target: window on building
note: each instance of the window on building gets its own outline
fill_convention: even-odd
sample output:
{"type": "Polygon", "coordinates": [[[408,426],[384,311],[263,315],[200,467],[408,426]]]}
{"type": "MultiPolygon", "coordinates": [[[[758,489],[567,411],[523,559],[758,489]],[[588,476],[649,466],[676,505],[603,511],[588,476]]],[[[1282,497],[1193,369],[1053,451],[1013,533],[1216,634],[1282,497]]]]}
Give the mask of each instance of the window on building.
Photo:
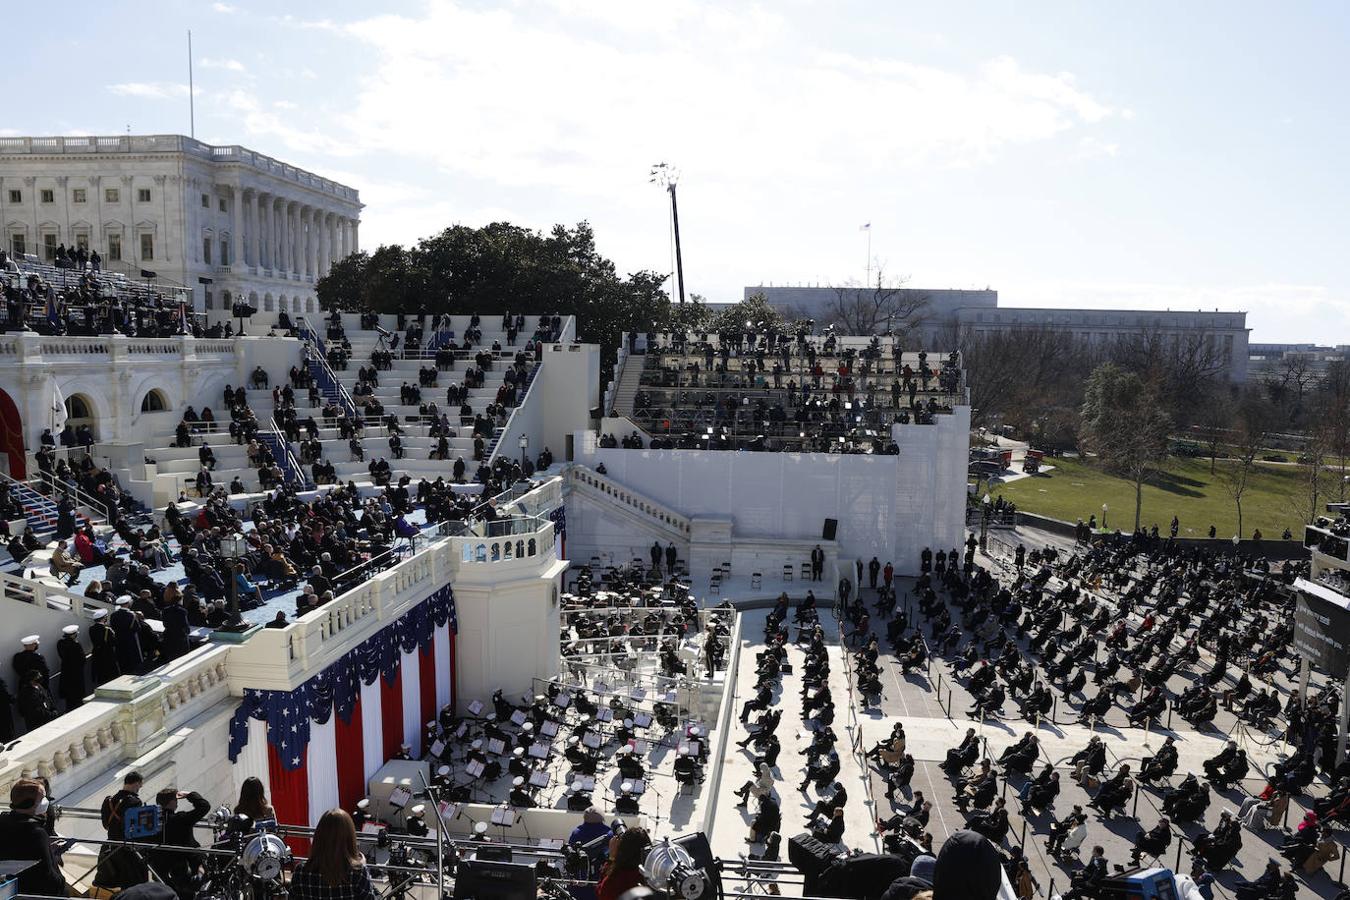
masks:
{"type": "Polygon", "coordinates": [[[137,201],[143,203],[151,201],[151,191],[147,188],[141,188],[137,190],[137,201]]]}
{"type": "Polygon", "coordinates": [[[54,203],[54,190],[50,189],[40,189],[40,202],[44,204],[54,203]]]}
{"type": "Polygon", "coordinates": [[[27,251],[25,235],[19,233],[11,234],[10,245],[12,254],[16,257],[21,257],[25,256],[27,251]]]}
{"type": "Polygon", "coordinates": [[[166,411],[168,407],[166,399],[162,391],[156,389],[147,393],[142,402],[141,407],[141,412],[145,413],[166,411]]]}
{"type": "Polygon", "coordinates": [[[1225,358],[1231,358],[1233,347],[1233,335],[1229,334],[1224,336],[1223,345],[1223,354],[1225,358]]]}
{"type": "Polygon", "coordinates": [[[201,207],[210,209],[210,198],[209,194],[203,193],[201,196],[201,207]]]}
{"type": "Polygon", "coordinates": [[[207,265],[212,265],[212,241],[210,237],[203,237],[203,263],[207,265]]]}
{"type": "Polygon", "coordinates": [[[231,247],[230,241],[223,239],[220,242],[220,264],[223,266],[229,266],[231,263],[230,251],[231,247]]]}
{"type": "Polygon", "coordinates": [[[82,249],[87,253],[89,249],[89,234],[86,232],[80,232],[75,235],[75,244],[78,249],[82,249]]]}
{"type": "Polygon", "coordinates": [[[208,312],[214,309],[213,293],[209,290],[204,292],[205,296],[205,308],[208,312]]]}
{"type": "Polygon", "coordinates": [[[83,204],[87,202],[87,189],[83,188],[75,188],[72,192],[72,202],[78,204],[83,204]]]}
{"type": "Polygon", "coordinates": [[[140,235],[140,257],[142,261],[150,261],[154,259],[154,239],[152,234],[148,233],[144,233],[140,235]]]}
{"type": "Polygon", "coordinates": [[[112,203],[120,203],[120,190],[117,188],[105,188],[105,202],[112,203]]]}
{"type": "Polygon", "coordinates": [[[218,205],[219,211],[223,213],[227,211],[227,201],[223,198],[219,198],[218,205]]]}
{"type": "Polygon", "coordinates": [[[22,192],[19,190],[11,189],[8,193],[9,203],[18,204],[22,202],[22,192]]]}
{"type": "Polygon", "coordinates": [[[47,261],[52,261],[55,257],[55,252],[57,245],[57,236],[51,233],[43,234],[43,258],[47,261]]]}
{"type": "Polygon", "coordinates": [[[121,261],[122,257],[122,247],[121,234],[108,234],[108,257],[109,261],[121,261]]]}

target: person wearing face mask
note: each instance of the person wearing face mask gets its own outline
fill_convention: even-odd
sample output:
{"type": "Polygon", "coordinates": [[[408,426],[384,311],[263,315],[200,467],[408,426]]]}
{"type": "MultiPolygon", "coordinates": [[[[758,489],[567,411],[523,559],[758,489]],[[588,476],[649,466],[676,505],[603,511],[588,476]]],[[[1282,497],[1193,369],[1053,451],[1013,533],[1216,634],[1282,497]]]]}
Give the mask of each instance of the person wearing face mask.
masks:
{"type": "Polygon", "coordinates": [[[36,864],[18,874],[18,892],[22,894],[59,897],[67,896],[68,891],[53,850],[51,837],[45,828],[46,818],[50,802],[41,782],[30,779],[20,779],[11,788],[9,810],[0,814],[0,860],[36,860],[36,864]]]}

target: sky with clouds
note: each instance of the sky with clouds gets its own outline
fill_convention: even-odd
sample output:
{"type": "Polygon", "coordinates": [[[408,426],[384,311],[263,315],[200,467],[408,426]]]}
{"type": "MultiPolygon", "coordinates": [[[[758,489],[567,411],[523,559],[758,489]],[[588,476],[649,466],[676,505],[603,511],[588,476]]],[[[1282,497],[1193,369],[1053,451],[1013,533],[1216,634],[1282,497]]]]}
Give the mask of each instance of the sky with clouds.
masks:
{"type": "Polygon", "coordinates": [[[1350,8],[1342,4],[990,2],[933,3],[790,0],[751,4],[725,0],[550,0],[284,3],[139,0],[134,9],[92,8],[54,20],[47,9],[27,3],[8,14],[7,71],[24,74],[0,124],[6,134],[187,133],[186,29],[193,29],[197,137],[243,145],[350,184],[365,201],[361,243],[410,242],[450,224],[506,220],[536,228],[589,219],[603,251],[624,271],[672,269],[668,204],[647,176],[658,160],[677,166],[687,289],[715,300],[738,299],[745,284],[844,283],[864,278],[870,232],[872,265],[916,287],[994,287],[1003,305],[1245,309],[1253,340],[1350,343],[1350,272],[1344,247],[1350,231],[1350,121],[1343,113],[1343,86],[1350,82],[1350,8]]]}

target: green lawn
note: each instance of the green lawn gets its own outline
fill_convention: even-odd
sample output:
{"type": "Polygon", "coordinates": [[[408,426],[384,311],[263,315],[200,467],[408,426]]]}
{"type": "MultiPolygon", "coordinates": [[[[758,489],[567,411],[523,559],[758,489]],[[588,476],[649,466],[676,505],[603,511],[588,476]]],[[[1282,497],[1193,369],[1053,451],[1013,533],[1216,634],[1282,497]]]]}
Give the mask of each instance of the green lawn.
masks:
{"type": "MultiPolygon", "coordinates": [[[[991,488],[990,493],[1013,501],[1023,510],[1071,522],[1095,514],[1101,525],[1103,503],[1108,504],[1107,526],[1127,531],[1133,529],[1134,484],[1106,472],[1093,462],[1074,459],[1046,460],[1055,466],[1050,472],[991,488]]],[[[1219,478],[1226,462],[1219,460],[1217,473],[1211,476],[1209,459],[1170,458],[1162,474],[1145,483],[1142,493],[1141,524],[1146,528],[1157,522],[1164,535],[1174,514],[1179,517],[1182,537],[1206,537],[1210,523],[1216,525],[1219,538],[1230,538],[1238,525],[1235,506],[1219,478]]],[[[1287,526],[1301,539],[1301,523],[1289,500],[1305,491],[1302,466],[1257,466],[1243,500],[1243,537],[1248,539],[1257,527],[1266,539],[1278,539],[1287,526]]]]}

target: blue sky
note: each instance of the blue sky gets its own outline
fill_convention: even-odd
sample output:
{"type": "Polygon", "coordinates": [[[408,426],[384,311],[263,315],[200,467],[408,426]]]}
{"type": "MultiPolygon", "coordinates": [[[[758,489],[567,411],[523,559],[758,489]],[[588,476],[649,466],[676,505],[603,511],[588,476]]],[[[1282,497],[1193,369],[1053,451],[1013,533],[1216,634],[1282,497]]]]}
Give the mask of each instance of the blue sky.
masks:
{"type": "Polygon", "coordinates": [[[1350,277],[1344,246],[1350,231],[1350,122],[1344,114],[1350,8],[1329,2],[1274,6],[1242,2],[1172,4],[819,2],[787,0],[760,5],[679,0],[282,4],[142,1],[132,7],[74,8],[55,25],[49,10],[28,4],[10,11],[7,70],[17,74],[1,131],[15,134],[188,132],[185,31],[194,30],[198,138],[247,146],[356,186],[366,204],[361,243],[412,241],[449,224],[508,220],[533,227],[589,219],[604,251],[624,270],[672,268],[667,207],[647,172],[660,159],[677,164],[688,289],[714,299],[736,299],[745,284],[862,280],[868,252],[860,224],[872,222],[872,259],[890,277],[921,287],[995,287],[1004,305],[1246,309],[1254,341],[1350,342],[1350,277]]]}

